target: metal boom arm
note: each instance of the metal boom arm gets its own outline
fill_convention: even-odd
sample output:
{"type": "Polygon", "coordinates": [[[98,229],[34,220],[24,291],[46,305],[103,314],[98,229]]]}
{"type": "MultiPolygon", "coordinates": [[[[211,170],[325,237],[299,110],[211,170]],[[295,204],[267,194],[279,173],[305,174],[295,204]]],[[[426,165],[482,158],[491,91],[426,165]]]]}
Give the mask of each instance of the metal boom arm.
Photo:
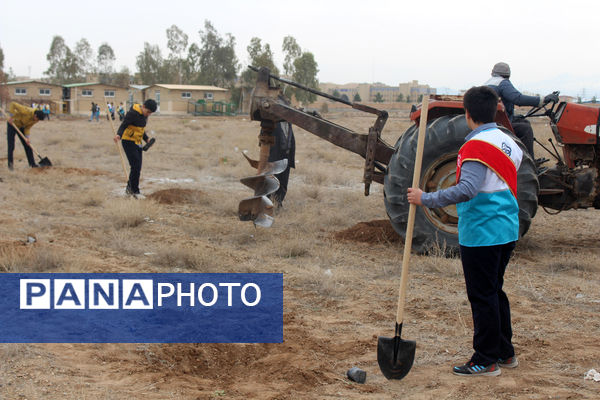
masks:
{"type": "Polygon", "coordinates": [[[362,104],[352,103],[288,80],[271,75],[266,67],[258,69],[249,67],[258,72],[257,83],[252,95],[251,119],[260,121],[262,125],[284,120],[302,128],[338,146],[355,153],[365,158],[364,182],[365,186],[365,195],[368,195],[371,181],[382,183],[385,169],[395,149],[381,139],[381,134],[389,113],[362,104]],[[355,109],[377,115],[377,119],[367,134],[359,134],[347,128],[322,118],[318,114],[291,107],[282,94],[279,86],[271,85],[271,79],[280,81],[329,99],[343,103],[355,109]]]}

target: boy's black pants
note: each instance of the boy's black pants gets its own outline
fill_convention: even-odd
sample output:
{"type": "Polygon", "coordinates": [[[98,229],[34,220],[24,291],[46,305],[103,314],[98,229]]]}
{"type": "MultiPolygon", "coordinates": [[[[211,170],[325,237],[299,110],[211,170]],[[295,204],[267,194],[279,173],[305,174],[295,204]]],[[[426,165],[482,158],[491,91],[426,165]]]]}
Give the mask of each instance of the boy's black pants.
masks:
{"type": "MultiPolygon", "coordinates": [[[[23,145],[28,162],[30,167],[36,165],[34,156],[31,148],[21,136],[17,132],[11,124],[7,123],[7,151],[8,149],[7,158],[8,164],[12,166],[13,164],[13,154],[15,146],[15,135],[18,135],[20,140],[23,145]]],[[[21,133],[23,130],[21,127],[21,133]]]]}
{"type": "Polygon", "coordinates": [[[134,194],[139,194],[139,181],[142,165],[142,148],[138,146],[135,142],[128,140],[122,140],[122,145],[130,165],[130,172],[129,177],[128,186],[134,194]]]}
{"type": "Polygon", "coordinates": [[[515,241],[503,245],[476,247],[470,247],[460,246],[460,251],[466,285],[467,293],[471,306],[474,326],[473,345],[475,352],[470,360],[476,364],[486,366],[501,359],[505,359],[514,356],[514,349],[511,341],[512,333],[509,301],[503,290],[504,274],[512,252],[515,247],[515,241]]]}

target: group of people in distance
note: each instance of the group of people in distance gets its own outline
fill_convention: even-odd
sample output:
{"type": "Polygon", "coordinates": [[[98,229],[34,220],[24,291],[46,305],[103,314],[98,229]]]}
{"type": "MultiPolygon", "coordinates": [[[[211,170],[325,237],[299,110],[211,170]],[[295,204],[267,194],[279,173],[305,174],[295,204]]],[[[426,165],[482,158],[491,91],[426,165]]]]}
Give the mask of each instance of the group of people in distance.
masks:
{"type": "MultiPolygon", "coordinates": [[[[156,138],[149,138],[144,131],[149,116],[157,110],[157,104],[155,100],[149,99],[142,104],[134,104],[128,112],[123,117],[119,128],[114,138],[115,142],[121,141],[125,153],[130,165],[130,172],[125,192],[137,199],[143,197],[139,190],[139,180],[142,164],[142,152],[147,150],[154,142],[156,138]],[[142,141],[146,142],[146,146],[142,145],[142,141]]],[[[39,167],[34,158],[29,139],[32,126],[44,118],[44,112],[39,109],[25,106],[15,102],[10,102],[8,110],[7,128],[8,160],[8,170],[14,170],[13,158],[15,139],[15,135],[19,136],[25,151],[29,166],[33,168],[39,167]]],[[[92,103],[94,111],[99,108],[96,104],[92,103]]]]}
{"type": "MultiPolygon", "coordinates": [[[[89,121],[91,122],[95,119],[98,123],[99,121],[100,113],[101,109],[99,105],[91,101],[91,113],[89,121]]],[[[112,117],[112,120],[115,120],[115,108],[112,102],[108,102],[107,105],[107,116],[106,114],[107,120],[112,117]]],[[[123,121],[125,115],[125,111],[122,101],[118,106],[117,110],[120,121],[123,121]]]]}
{"type": "Polygon", "coordinates": [[[33,102],[30,106],[34,109],[40,110],[43,112],[44,116],[45,119],[50,120],[50,116],[51,112],[50,105],[45,103],[37,103],[33,102]]]}

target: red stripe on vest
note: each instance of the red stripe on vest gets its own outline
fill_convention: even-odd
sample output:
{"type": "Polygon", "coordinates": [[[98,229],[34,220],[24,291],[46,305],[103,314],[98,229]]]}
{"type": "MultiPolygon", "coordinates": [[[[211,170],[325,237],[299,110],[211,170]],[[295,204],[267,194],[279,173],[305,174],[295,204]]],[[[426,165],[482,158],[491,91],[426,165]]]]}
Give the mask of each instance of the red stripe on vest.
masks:
{"type": "Polygon", "coordinates": [[[500,149],[492,144],[482,140],[472,139],[467,142],[460,148],[457,160],[456,179],[458,184],[462,164],[466,161],[477,161],[485,165],[493,171],[501,179],[508,185],[510,190],[516,199],[517,196],[517,173],[515,165],[511,158],[500,149]]]}

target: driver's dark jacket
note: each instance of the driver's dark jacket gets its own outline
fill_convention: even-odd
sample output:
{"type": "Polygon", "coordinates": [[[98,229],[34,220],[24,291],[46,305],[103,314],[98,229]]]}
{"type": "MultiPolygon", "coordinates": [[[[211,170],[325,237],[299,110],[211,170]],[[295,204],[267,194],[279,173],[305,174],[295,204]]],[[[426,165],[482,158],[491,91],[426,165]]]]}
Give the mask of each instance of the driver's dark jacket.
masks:
{"type": "Polygon", "coordinates": [[[512,123],[514,111],[514,106],[537,106],[540,102],[540,96],[531,96],[525,95],[518,91],[512,84],[509,79],[497,76],[492,76],[484,85],[490,87],[495,90],[500,97],[505,107],[509,119],[512,123]]]}

